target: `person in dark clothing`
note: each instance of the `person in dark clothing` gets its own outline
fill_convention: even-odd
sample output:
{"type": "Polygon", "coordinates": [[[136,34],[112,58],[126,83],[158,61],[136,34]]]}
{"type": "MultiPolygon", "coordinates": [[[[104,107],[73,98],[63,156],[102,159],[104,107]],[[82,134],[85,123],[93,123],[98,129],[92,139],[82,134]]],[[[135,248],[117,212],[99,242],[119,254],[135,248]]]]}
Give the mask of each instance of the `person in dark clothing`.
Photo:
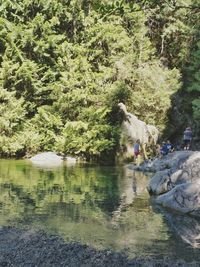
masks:
{"type": "Polygon", "coordinates": [[[167,142],[166,144],[166,142],[162,142],[162,145],[160,149],[160,154],[163,156],[168,154],[167,142]]]}
{"type": "Polygon", "coordinates": [[[170,141],[168,139],[166,145],[168,152],[173,152],[174,151],[174,147],[170,141]]]}
{"type": "Polygon", "coordinates": [[[192,131],[190,127],[187,127],[184,132],[183,135],[183,140],[184,150],[189,150],[191,145],[192,137],[192,131]]]}

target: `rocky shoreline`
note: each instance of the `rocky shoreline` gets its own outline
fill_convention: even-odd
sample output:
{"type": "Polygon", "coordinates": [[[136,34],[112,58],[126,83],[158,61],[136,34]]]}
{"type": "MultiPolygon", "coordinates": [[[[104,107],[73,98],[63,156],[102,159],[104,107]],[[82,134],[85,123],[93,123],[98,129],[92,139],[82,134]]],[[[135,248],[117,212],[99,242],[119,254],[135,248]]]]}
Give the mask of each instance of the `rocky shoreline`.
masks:
{"type": "Polygon", "coordinates": [[[178,267],[195,266],[200,266],[198,262],[187,263],[181,260],[174,261],[166,258],[162,259],[150,258],[140,258],[128,259],[125,254],[115,252],[108,250],[99,251],[89,246],[78,243],[67,243],[58,236],[48,235],[41,231],[23,229],[19,229],[14,227],[2,227],[0,230],[0,266],[3,267],[53,267],[84,267],[124,267],[133,266],[156,267],[160,266],[171,267],[180,266],[178,267]]]}
{"type": "Polygon", "coordinates": [[[176,151],[160,158],[157,158],[152,161],[146,162],[140,166],[132,167],[138,170],[154,172],[154,174],[150,180],[147,189],[151,195],[156,196],[156,202],[167,208],[180,212],[184,214],[189,214],[200,218],[200,151],[176,151]]]}

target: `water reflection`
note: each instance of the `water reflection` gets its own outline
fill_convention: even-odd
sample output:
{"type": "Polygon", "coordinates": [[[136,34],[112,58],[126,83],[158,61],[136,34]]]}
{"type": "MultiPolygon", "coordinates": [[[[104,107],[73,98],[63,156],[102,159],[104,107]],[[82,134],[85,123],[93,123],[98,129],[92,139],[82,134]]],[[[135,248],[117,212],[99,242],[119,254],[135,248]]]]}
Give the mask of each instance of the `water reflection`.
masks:
{"type": "Polygon", "coordinates": [[[158,212],[164,216],[165,220],[169,227],[174,233],[176,236],[180,238],[184,242],[188,244],[193,248],[200,248],[200,220],[199,218],[191,217],[191,216],[175,212],[162,208],[162,206],[159,206],[155,204],[154,207],[154,212],[158,212]]]}
{"type": "Polygon", "coordinates": [[[48,232],[61,235],[66,240],[75,240],[83,242],[99,248],[111,248],[117,250],[123,250],[131,256],[157,255],[159,250],[159,256],[168,255],[176,257],[178,246],[184,251],[180,254],[183,258],[189,253],[187,248],[173,233],[168,226],[165,214],[153,209],[146,188],[149,177],[140,172],[135,172],[126,167],[106,167],[79,165],[64,165],[54,169],[44,169],[33,166],[27,161],[0,160],[0,225],[6,225],[27,226],[42,229],[48,232]]]}
{"type": "Polygon", "coordinates": [[[120,200],[117,209],[114,210],[112,218],[111,223],[113,226],[118,227],[119,225],[119,220],[122,215],[131,204],[136,200],[137,196],[139,196],[146,193],[147,180],[147,176],[146,176],[141,172],[136,172],[132,170],[127,167],[123,167],[123,177],[126,177],[126,179],[119,179],[119,186],[121,190],[119,192],[119,198],[120,200]]]}

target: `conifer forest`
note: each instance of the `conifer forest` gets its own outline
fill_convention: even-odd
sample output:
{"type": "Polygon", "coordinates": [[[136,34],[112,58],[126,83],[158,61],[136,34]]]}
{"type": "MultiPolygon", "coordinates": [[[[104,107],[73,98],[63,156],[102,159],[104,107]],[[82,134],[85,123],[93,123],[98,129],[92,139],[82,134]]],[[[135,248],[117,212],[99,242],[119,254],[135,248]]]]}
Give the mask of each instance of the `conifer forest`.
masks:
{"type": "Polygon", "coordinates": [[[119,148],[120,127],[122,119],[117,104],[122,101],[127,106],[128,110],[146,123],[155,125],[164,136],[174,139],[181,135],[184,128],[188,125],[192,126],[194,134],[197,138],[200,132],[200,0],[194,0],[81,0],[0,0],[0,156],[5,157],[21,157],[34,154],[41,151],[54,151],[73,156],[80,156],[90,159],[113,158],[119,148]]]}

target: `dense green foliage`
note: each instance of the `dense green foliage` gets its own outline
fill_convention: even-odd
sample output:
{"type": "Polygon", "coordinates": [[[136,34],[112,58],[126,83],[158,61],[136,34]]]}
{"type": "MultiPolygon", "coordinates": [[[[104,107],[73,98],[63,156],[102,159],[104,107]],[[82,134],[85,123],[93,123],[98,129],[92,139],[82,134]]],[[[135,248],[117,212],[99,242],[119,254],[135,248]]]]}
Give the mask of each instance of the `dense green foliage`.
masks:
{"type": "Polygon", "coordinates": [[[68,154],[83,156],[87,158],[97,158],[114,155],[118,147],[120,118],[116,103],[123,101],[133,113],[148,123],[154,124],[162,130],[167,126],[168,120],[168,112],[171,106],[171,97],[181,89],[182,83],[185,92],[195,92],[188,106],[193,105],[193,115],[189,113],[190,121],[199,121],[200,111],[198,80],[198,56],[199,52],[198,33],[199,29],[198,20],[198,13],[200,9],[197,2],[191,0],[165,1],[132,1],[48,0],[0,0],[0,103],[0,154],[4,156],[20,156],[46,150],[54,150],[68,154]],[[181,78],[183,71],[191,74],[186,81],[181,78]],[[192,53],[194,59],[190,63],[192,53]]]}

